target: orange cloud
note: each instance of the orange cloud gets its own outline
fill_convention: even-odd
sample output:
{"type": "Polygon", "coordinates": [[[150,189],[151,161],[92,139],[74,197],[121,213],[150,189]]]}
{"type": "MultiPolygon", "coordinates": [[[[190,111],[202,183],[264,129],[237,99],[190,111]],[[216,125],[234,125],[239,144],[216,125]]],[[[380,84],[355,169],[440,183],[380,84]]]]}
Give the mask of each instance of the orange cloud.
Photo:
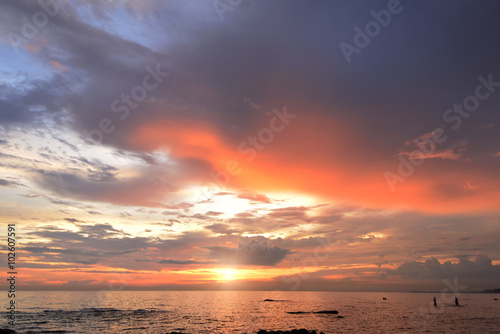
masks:
{"type": "Polygon", "coordinates": [[[27,51],[31,53],[38,53],[38,52],[40,48],[41,47],[46,44],[46,39],[44,38],[40,38],[33,43],[27,43],[26,46],[27,51]]]}
{"type": "Polygon", "coordinates": [[[57,70],[57,69],[62,71],[64,72],[68,72],[68,69],[63,66],[63,65],[56,61],[51,60],[51,61],[48,62],[52,65],[52,69],[57,70]]]}
{"type": "MultiPolygon", "coordinates": [[[[296,192],[344,202],[348,204],[379,209],[403,209],[437,213],[462,212],[474,212],[486,210],[497,210],[498,204],[495,198],[500,198],[500,181],[485,174],[475,174],[473,181],[464,171],[434,168],[432,162],[428,162],[402,183],[395,192],[391,191],[384,176],[384,171],[397,169],[398,161],[389,156],[384,159],[377,155],[377,149],[371,142],[362,142],[354,127],[344,122],[337,121],[312,113],[296,113],[300,115],[280,132],[274,134],[274,139],[261,150],[255,150],[255,154],[237,152],[242,143],[230,141],[207,122],[188,120],[157,120],[139,127],[129,136],[129,143],[137,149],[149,151],[166,148],[176,157],[201,159],[211,166],[220,184],[243,192],[250,191],[257,193],[274,192],[296,192]],[[479,188],[474,191],[462,191],[465,177],[479,188]]],[[[249,134],[256,135],[264,128],[269,126],[269,116],[265,116],[249,134]]],[[[198,180],[206,180],[209,175],[198,175],[198,180]]],[[[246,137],[241,137],[248,143],[246,137]]]]}
{"type": "Polygon", "coordinates": [[[37,53],[39,49],[39,47],[37,45],[33,44],[26,44],[26,48],[28,52],[33,53],[37,53]]]}
{"type": "MultiPolygon", "coordinates": [[[[457,160],[461,159],[468,145],[468,141],[465,140],[457,143],[446,149],[436,149],[432,151],[434,152],[427,153],[425,148],[426,144],[417,144],[409,142],[405,142],[405,146],[414,148],[404,150],[395,156],[406,156],[410,158],[416,160],[437,158],[447,160],[457,160]],[[417,154],[412,153],[417,149],[417,154]]],[[[419,137],[420,141],[423,141],[433,136],[434,132],[430,132],[419,137]]]]}

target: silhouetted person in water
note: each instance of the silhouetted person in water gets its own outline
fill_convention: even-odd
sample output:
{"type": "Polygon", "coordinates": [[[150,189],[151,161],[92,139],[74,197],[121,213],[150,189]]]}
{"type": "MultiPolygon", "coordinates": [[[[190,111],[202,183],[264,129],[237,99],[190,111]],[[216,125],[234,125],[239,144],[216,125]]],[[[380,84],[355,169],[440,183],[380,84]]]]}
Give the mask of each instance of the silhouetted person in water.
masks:
{"type": "Polygon", "coordinates": [[[437,306],[437,301],[436,297],[433,298],[434,306],[437,306]]]}
{"type": "Polygon", "coordinates": [[[459,306],[458,298],[456,296],[455,298],[455,305],[458,306],[459,306]]]}

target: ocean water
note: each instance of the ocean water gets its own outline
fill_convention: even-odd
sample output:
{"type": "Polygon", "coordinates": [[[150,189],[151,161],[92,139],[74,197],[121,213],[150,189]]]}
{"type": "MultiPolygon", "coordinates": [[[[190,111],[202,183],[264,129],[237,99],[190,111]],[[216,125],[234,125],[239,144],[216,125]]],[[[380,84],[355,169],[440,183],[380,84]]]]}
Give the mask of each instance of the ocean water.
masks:
{"type": "MultiPolygon", "coordinates": [[[[461,294],[459,298],[461,307],[453,306],[454,295],[415,293],[308,292],[254,291],[154,291],[74,292],[20,292],[16,297],[17,317],[15,326],[7,326],[6,311],[0,322],[0,328],[11,328],[20,333],[48,333],[56,331],[60,333],[169,333],[173,331],[185,333],[256,333],[259,329],[272,330],[289,330],[295,328],[304,328],[328,333],[500,333],[500,301],[494,301],[499,295],[485,294],[461,294]],[[318,314],[314,313],[292,314],[286,312],[313,312],[322,310],[338,310],[339,314],[318,314]],[[432,305],[433,296],[438,297],[438,308],[432,305]],[[263,301],[270,298],[277,301],[263,301]]],[[[8,306],[7,296],[1,295],[0,304],[8,306]]]]}

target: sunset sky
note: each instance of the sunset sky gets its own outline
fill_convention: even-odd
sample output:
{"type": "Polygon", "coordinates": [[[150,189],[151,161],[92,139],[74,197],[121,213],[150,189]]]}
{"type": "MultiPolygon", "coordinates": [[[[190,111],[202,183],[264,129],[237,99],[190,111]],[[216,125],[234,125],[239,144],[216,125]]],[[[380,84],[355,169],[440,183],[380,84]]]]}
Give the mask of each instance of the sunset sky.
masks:
{"type": "MultiPolygon", "coordinates": [[[[472,1],[301,1],[289,0],[141,1],[129,0],[103,1],[7,0],[0,3],[0,223],[16,223],[18,272],[20,288],[47,290],[110,289],[110,282],[118,289],[189,289],[401,291],[450,289],[450,283],[472,292],[500,286],[500,2],[484,0],[480,6],[472,1]]],[[[5,227],[0,265],[6,267],[5,227]]]]}

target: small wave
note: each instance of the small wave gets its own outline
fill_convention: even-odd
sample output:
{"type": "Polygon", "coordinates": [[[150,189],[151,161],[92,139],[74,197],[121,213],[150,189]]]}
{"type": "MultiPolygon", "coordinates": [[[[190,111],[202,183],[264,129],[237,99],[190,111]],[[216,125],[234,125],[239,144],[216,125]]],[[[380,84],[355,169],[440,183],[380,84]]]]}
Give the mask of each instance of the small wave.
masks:
{"type": "MultiPolygon", "coordinates": [[[[118,309],[112,308],[82,308],[81,311],[85,311],[102,312],[118,312],[123,311],[118,309]]],[[[70,312],[72,311],[68,311],[66,312],[70,312]]]]}
{"type": "Polygon", "coordinates": [[[39,331],[35,331],[37,332],[29,331],[25,334],[56,334],[67,333],[71,333],[71,331],[59,330],[43,330],[39,331]]]}
{"type": "Polygon", "coordinates": [[[320,311],[307,312],[303,311],[290,311],[286,313],[290,314],[326,314],[336,314],[340,313],[336,310],[324,310],[320,311]]]}

